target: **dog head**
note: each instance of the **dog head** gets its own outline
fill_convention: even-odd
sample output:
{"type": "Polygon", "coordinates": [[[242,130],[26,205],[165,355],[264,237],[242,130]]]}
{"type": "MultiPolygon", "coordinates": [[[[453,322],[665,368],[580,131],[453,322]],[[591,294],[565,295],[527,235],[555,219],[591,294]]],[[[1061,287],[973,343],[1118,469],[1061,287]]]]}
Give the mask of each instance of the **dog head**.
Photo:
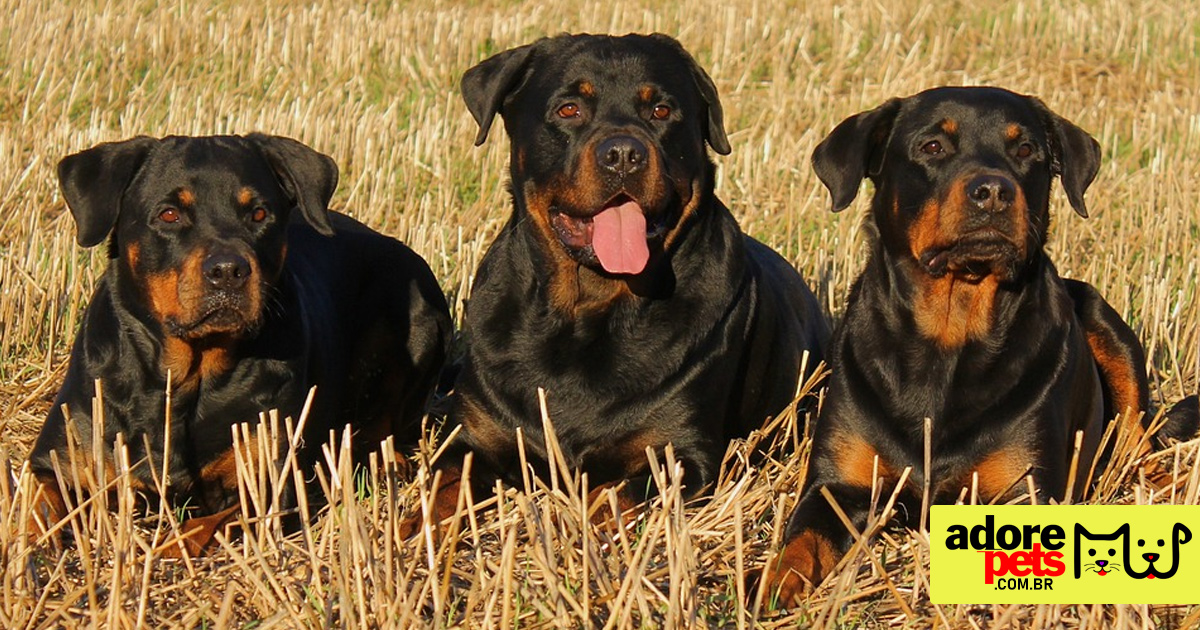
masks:
{"type": "Polygon", "coordinates": [[[461,81],[464,98],[479,127],[476,144],[485,141],[495,115],[500,113],[511,141],[511,179],[518,208],[527,212],[547,246],[580,264],[611,274],[640,274],[652,257],[671,247],[684,223],[711,193],[713,169],[704,144],[725,155],[731,150],[723,127],[721,106],[711,79],[675,39],[659,34],[646,36],[561,35],[499,53],[468,70],[461,81]]]}
{"type": "Polygon", "coordinates": [[[64,158],[57,167],[62,193],[77,225],[79,244],[87,248],[98,244],[111,234],[110,257],[122,284],[122,299],[158,321],[166,335],[190,342],[219,335],[234,338],[254,333],[261,321],[272,284],[281,273],[287,249],[287,224],[294,209],[320,234],[333,234],[326,208],[336,186],[337,168],[331,159],[292,139],[251,133],[247,136],[136,138],[120,142],[102,144],[64,158]]]}
{"type": "Polygon", "coordinates": [[[937,278],[951,274],[970,281],[992,275],[1002,282],[1012,282],[1042,251],[1049,223],[1050,188],[1053,177],[1059,176],[1073,209],[1086,218],[1084,193],[1099,169],[1100,145],[1079,127],[1048,109],[1040,100],[993,87],[942,87],[888,102],[842,121],[813,153],[814,169],[831,194],[835,212],[851,204],[864,177],[871,178],[875,188],[872,211],[881,242],[893,256],[912,261],[921,272],[937,278]]]}
{"type": "Polygon", "coordinates": [[[1189,528],[1177,522],[1171,526],[1169,533],[1165,531],[1149,536],[1141,536],[1145,532],[1139,532],[1139,537],[1135,539],[1131,538],[1131,543],[1127,548],[1126,560],[1129,575],[1135,578],[1167,579],[1174,576],[1179,567],[1181,546],[1191,541],[1192,535],[1189,528]],[[1146,566],[1140,570],[1138,566],[1146,566]]]}

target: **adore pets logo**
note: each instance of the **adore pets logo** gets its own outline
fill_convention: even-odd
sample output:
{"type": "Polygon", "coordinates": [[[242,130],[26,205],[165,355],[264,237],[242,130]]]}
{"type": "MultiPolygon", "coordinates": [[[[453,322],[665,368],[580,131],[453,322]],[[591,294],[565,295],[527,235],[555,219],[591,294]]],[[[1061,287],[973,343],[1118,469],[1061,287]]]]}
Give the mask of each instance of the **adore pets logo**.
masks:
{"type": "Polygon", "coordinates": [[[977,603],[1077,603],[1186,604],[1200,602],[1200,592],[1194,588],[1200,576],[1200,543],[1193,543],[1193,530],[1200,532],[1200,506],[932,506],[930,519],[931,571],[931,600],[938,604],[977,603]]]}

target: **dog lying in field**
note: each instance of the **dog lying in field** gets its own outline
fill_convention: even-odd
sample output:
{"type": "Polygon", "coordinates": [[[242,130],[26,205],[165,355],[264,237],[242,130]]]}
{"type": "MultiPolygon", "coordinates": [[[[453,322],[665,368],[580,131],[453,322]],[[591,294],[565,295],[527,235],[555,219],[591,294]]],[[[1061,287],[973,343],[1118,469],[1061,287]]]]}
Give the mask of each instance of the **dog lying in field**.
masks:
{"type": "Polygon", "coordinates": [[[660,453],[669,444],[684,468],[686,492],[695,493],[714,481],[726,444],[784,409],[794,397],[805,351],[810,369],[822,359],[828,328],[819,304],[796,270],[775,252],[744,234],[714,191],[713,167],[705,148],[729,154],[718,95],[710,78],[675,40],[658,34],[625,36],[563,35],[502,52],[467,71],[462,81],[464,98],[479,127],[476,144],[484,142],[498,112],[511,140],[510,174],[514,213],[480,264],[466,312],[467,355],[452,404],[451,422],[462,428],[435,465],[442,473],[431,516],[438,521],[454,513],[465,453],[474,453],[471,483],[480,493],[497,481],[520,484],[519,428],[529,462],[544,473],[548,464],[537,389],[545,388],[548,410],[566,463],[588,475],[594,500],[602,489],[617,486],[622,510],[645,500],[650,485],[647,448],[660,453]]]}
{"type": "Polygon", "coordinates": [[[66,378],[29,458],[40,487],[39,527],[46,528],[64,516],[76,489],[69,487],[68,431],[75,434],[88,467],[93,452],[103,452],[110,479],[115,475],[112,447],[119,431],[128,447],[133,487],[147,496],[158,495],[153,475],[169,463],[168,503],[189,506],[196,516],[184,524],[189,552],[200,551],[222,525],[236,516],[239,500],[231,426],[254,421],[268,408],[298,419],[310,387],[318,388],[303,436],[301,466],[310,467],[331,429],[352,426],[356,454],[363,454],[389,435],[401,443],[416,443],[421,420],[446,355],[452,326],[444,297],[426,262],[402,244],[326,208],[338,181],[333,159],[289,138],[255,134],[244,136],[140,138],[97,146],[63,159],[57,167],[62,193],[78,227],[78,243],[87,248],[109,239],[109,264],[92,298],[75,341],[66,378]],[[103,386],[104,434],[92,435],[95,382],[103,386]],[[170,443],[164,418],[170,389],[170,443]]]}
{"type": "MultiPolygon", "coordinates": [[[[1094,461],[1102,461],[1100,440],[1109,421],[1125,412],[1135,433],[1146,430],[1149,402],[1145,354],[1136,335],[1090,284],[1061,278],[1044,251],[1052,179],[1059,176],[1072,208],[1086,218],[1084,194],[1098,171],[1101,150],[1094,138],[1035,99],[995,88],[940,88],[888,102],[842,121],[816,148],[812,163],[838,211],[850,205],[864,176],[873,182],[870,259],[851,289],[847,310],[831,344],[829,393],[813,434],[812,454],[802,495],[788,523],[782,552],[766,571],[767,598],[789,606],[822,581],[851,545],[852,537],[822,493],[826,489],[860,532],[865,525],[876,474],[887,492],[907,466],[912,469],[900,499],[906,513],[919,516],[926,482],[934,502],[952,502],[972,488],[982,502],[1011,499],[1027,491],[1026,476],[1032,476],[1041,502],[1082,492],[1094,461]],[[924,479],[924,418],[932,419],[930,480],[924,479]],[[1075,433],[1082,432],[1083,440],[1075,461],[1075,433]]],[[[1198,421],[1185,405],[1172,412],[1158,438],[1193,436],[1198,421]]]]}

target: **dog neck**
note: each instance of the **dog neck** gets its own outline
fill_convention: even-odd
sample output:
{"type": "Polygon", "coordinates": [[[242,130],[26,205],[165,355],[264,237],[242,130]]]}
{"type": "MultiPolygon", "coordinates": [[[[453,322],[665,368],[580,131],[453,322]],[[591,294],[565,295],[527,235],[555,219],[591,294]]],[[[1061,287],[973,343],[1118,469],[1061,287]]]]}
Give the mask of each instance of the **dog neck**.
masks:
{"type": "Polygon", "coordinates": [[[895,297],[895,303],[903,306],[917,335],[933,342],[943,353],[957,353],[972,342],[1001,342],[1016,323],[1019,304],[1042,297],[1030,293],[1043,283],[1030,282],[1034,276],[1050,273],[1049,261],[1040,253],[1024,266],[1016,279],[1009,281],[994,274],[972,275],[952,272],[939,276],[931,275],[909,256],[896,254],[877,244],[874,248],[874,259],[864,271],[867,280],[895,297]]]}

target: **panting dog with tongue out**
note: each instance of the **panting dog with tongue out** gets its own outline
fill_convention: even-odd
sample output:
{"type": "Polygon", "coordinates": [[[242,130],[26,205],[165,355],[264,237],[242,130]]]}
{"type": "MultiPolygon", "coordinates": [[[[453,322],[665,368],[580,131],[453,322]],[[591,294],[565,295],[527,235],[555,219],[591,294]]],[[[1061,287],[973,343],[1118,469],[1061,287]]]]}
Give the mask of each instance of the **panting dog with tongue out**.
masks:
{"type": "Polygon", "coordinates": [[[714,83],[676,40],[663,35],[562,35],[502,52],[469,69],[462,80],[464,98],[480,129],[475,142],[482,145],[498,112],[511,140],[510,178],[514,212],[480,264],[466,312],[467,352],[449,419],[462,428],[435,465],[443,471],[431,515],[439,520],[454,512],[464,454],[474,452],[471,479],[476,497],[488,495],[497,478],[519,486],[518,428],[524,433],[526,458],[544,472],[546,457],[537,389],[546,390],[548,411],[567,462],[587,474],[591,488],[608,487],[630,479],[617,494],[623,508],[645,499],[648,491],[647,447],[660,453],[669,443],[684,467],[686,491],[696,493],[712,482],[729,439],[744,435],[792,402],[806,350],[810,371],[820,360],[829,329],[822,310],[796,269],[773,251],[742,233],[730,212],[713,193],[714,168],[705,145],[722,154],[731,152],[714,83]]]}

